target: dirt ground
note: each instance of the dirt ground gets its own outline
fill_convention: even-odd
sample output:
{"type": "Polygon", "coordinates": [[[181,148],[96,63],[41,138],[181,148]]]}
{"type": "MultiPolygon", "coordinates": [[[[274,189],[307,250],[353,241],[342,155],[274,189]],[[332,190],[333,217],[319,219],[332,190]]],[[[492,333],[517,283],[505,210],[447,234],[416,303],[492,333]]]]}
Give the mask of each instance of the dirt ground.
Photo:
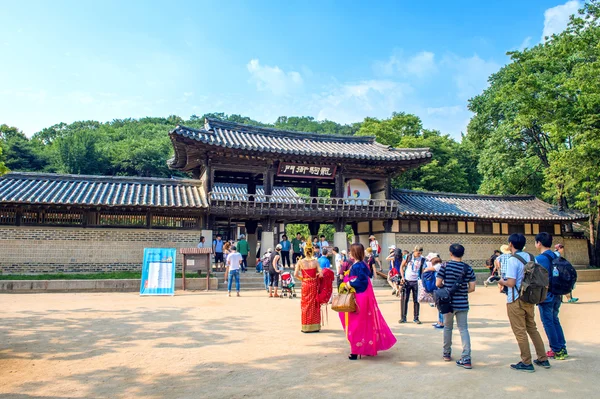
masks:
{"type": "MultiPolygon", "coordinates": [[[[543,397],[600,398],[597,380],[600,367],[600,283],[580,283],[575,294],[581,298],[578,304],[563,304],[561,316],[571,358],[565,361],[553,361],[551,370],[539,369],[532,375],[509,370],[509,363],[519,361],[517,345],[507,320],[504,299],[495,289],[480,287],[472,294],[469,320],[473,352],[473,370],[464,370],[441,360],[442,332],[430,327],[437,317],[433,308],[422,307],[422,325],[399,325],[399,302],[386,290],[377,290],[380,308],[398,339],[398,345],[376,357],[350,362],[346,356],[349,351],[337,314],[329,309],[329,322],[319,334],[300,334],[300,299],[268,299],[262,291],[242,292],[242,298],[228,297],[222,292],[179,292],[173,297],[143,297],[129,293],[85,294],[29,294],[0,296],[0,398],[146,398],[337,397],[441,397],[532,398],[543,397]]],[[[454,355],[460,353],[460,336],[454,331],[454,355]]]]}

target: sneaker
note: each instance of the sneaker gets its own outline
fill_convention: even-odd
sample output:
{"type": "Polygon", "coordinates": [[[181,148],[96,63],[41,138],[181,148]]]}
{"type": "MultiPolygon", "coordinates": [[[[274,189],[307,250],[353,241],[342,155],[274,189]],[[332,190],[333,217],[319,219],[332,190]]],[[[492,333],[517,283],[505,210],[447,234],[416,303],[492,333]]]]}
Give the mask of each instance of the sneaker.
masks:
{"type": "Polygon", "coordinates": [[[576,298],[572,297],[572,298],[568,300],[568,303],[576,303],[579,299],[580,298],[576,298]]]}
{"type": "Polygon", "coordinates": [[[542,367],[546,369],[552,368],[548,360],[542,361],[536,359],[535,361],[534,359],[534,364],[537,366],[542,367]]]}
{"type": "Polygon", "coordinates": [[[472,369],[471,360],[470,358],[464,358],[457,361],[456,360],[456,365],[460,367],[462,367],[466,369],[472,369]]]}
{"type": "Polygon", "coordinates": [[[556,353],[555,352],[554,359],[557,360],[566,360],[568,357],[569,356],[567,352],[564,349],[560,351],[556,353]]]}
{"type": "Polygon", "coordinates": [[[408,322],[405,320],[407,319],[400,319],[399,322],[401,324],[408,322]]]}
{"type": "Polygon", "coordinates": [[[437,323],[433,325],[434,328],[439,329],[443,329],[444,327],[445,326],[438,323],[437,323]]]}
{"type": "Polygon", "coordinates": [[[416,324],[420,324],[419,325],[423,323],[418,319],[416,319],[412,321],[416,324]]]}
{"type": "Polygon", "coordinates": [[[553,358],[555,357],[555,353],[551,350],[548,350],[546,354],[548,358],[553,358]]]}
{"type": "Polygon", "coordinates": [[[510,365],[510,368],[517,371],[529,372],[530,373],[535,372],[535,369],[533,365],[532,364],[528,365],[526,365],[522,362],[518,362],[520,363],[510,365]]]}
{"type": "Polygon", "coordinates": [[[451,361],[452,359],[451,354],[447,353],[449,354],[443,354],[443,360],[446,361],[451,361]]]}

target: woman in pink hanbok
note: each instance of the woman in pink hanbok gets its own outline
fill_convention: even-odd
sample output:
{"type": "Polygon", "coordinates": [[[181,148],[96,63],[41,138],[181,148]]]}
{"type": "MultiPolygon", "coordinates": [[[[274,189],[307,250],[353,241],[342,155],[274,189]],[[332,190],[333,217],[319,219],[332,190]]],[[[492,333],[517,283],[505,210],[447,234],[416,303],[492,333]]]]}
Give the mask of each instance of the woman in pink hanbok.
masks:
{"type": "Polygon", "coordinates": [[[356,243],[351,245],[350,252],[351,258],[357,260],[344,278],[344,287],[354,289],[357,309],[354,313],[340,313],[340,318],[350,345],[351,353],[348,359],[355,360],[360,356],[376,356],[379,351],[388,350],[395,344],[397,340],[385,321],[378,307],[370,279],[369,268],[364,262],[365,252],[362,244],[356,243]]]}

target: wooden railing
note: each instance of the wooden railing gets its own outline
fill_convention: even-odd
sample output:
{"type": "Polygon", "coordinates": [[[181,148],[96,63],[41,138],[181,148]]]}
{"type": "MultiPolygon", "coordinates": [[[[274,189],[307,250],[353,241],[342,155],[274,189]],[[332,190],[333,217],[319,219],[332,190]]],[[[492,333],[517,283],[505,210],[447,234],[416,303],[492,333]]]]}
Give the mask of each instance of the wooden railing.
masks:
{"type": "Polygon", "coordinates": [[[353,199],[345,198],[284,196],[249,194],[243,194],[210,192],[210,213],[228,215],[269,216],[279,216],[308,218],[312,217],[369,218],[397,218],[398,202],[394,200],[368,199],[353,199]]]}

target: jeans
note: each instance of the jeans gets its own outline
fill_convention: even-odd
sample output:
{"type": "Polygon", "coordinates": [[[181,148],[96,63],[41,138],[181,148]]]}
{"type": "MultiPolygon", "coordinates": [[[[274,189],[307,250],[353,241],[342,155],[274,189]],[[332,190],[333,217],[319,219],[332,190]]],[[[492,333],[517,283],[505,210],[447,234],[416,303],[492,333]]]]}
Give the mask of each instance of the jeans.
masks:
{"type": "Polygon", "coordinates": [[[566,349],[566,342],[562,328],[558,317],[562,297],[557,295],[551,301],[542,303],[538,305],[543,326],[549,341],[549,345],[553,352],[557,353],[563,349],[566,349]]]}
{"type": "Polygon", "coordinates": [[[228,289],[229,293],[231,291],[233,279],[235,278],[236,286],[236,291],[239,292],[240,290],[239,270],[239,269],[235,270],[231,270],[229,271],[228,282],[228,289]]]}
{"type": "Polygon", "coordinates": [[[242,255],[242,263],[241,265],[242,269],[244,272],[247,271],[247,267],[248,267],[247,261],[248,255],[246,254],[247,255],[242,255]]]}
{"type": "Polygon", "coordinates": [[[269,290],[270,280],[269,274],[267,269],[263,271],[264,276],[264,280],[265,288],[267,291],[269,290]]]}
{"type": "Polygon", "coordinates": [[[419,320],[419,315],[420,305],[418,301],[418,281],[405,281],[404,285],[401,289],[401,319],[406,320],[408,309],[408,304],[410,297],[411,292],[412,292],[414,307],[413,315],[415,320],[419,320]]]}
{"type": "Polygon", "coordinates": [[[262,261],[258,261],[260,262],[257,262],[256,267],[256,272],[259,273],[263,271],[263,265],[262,261]]]}
{"type": "Polygon", "coordinates": [[[290,258],[290,251],[281,251],[281,259],[283,267],[285,268],[287,263],[288,268],[289,267],[291,267],[290,258]]]}
{"type": "Polygon", "coordinates": [[[438,323],[441,325],[445,324],[444,323],[444,315],[440,312],[438,312],[438,323]]]}
{"type": "Polygon", "coordinates": [[[463,348],[461,357],[462,359],[471,358],[471,346],[470,337],[468,329],[468,311],[454,311],[443,315],[444,321],[443,344],[443,353],[447,355],[451,354],[452,338],[453,325],[455,315],[460,334],[463,348]]]}
{"type": "Polygon", "coordinates": [[[517,299],[516,301],[507,304],[507,311],[510,324],[519,346],[522,362],[526,365],[532,365],[532,357],[528,337],[529,336],[534,345],[537,357],[539,361],[544,361],[548,360],[543,341],[537,329],[535,321],[535,305],[517,299]]]}

